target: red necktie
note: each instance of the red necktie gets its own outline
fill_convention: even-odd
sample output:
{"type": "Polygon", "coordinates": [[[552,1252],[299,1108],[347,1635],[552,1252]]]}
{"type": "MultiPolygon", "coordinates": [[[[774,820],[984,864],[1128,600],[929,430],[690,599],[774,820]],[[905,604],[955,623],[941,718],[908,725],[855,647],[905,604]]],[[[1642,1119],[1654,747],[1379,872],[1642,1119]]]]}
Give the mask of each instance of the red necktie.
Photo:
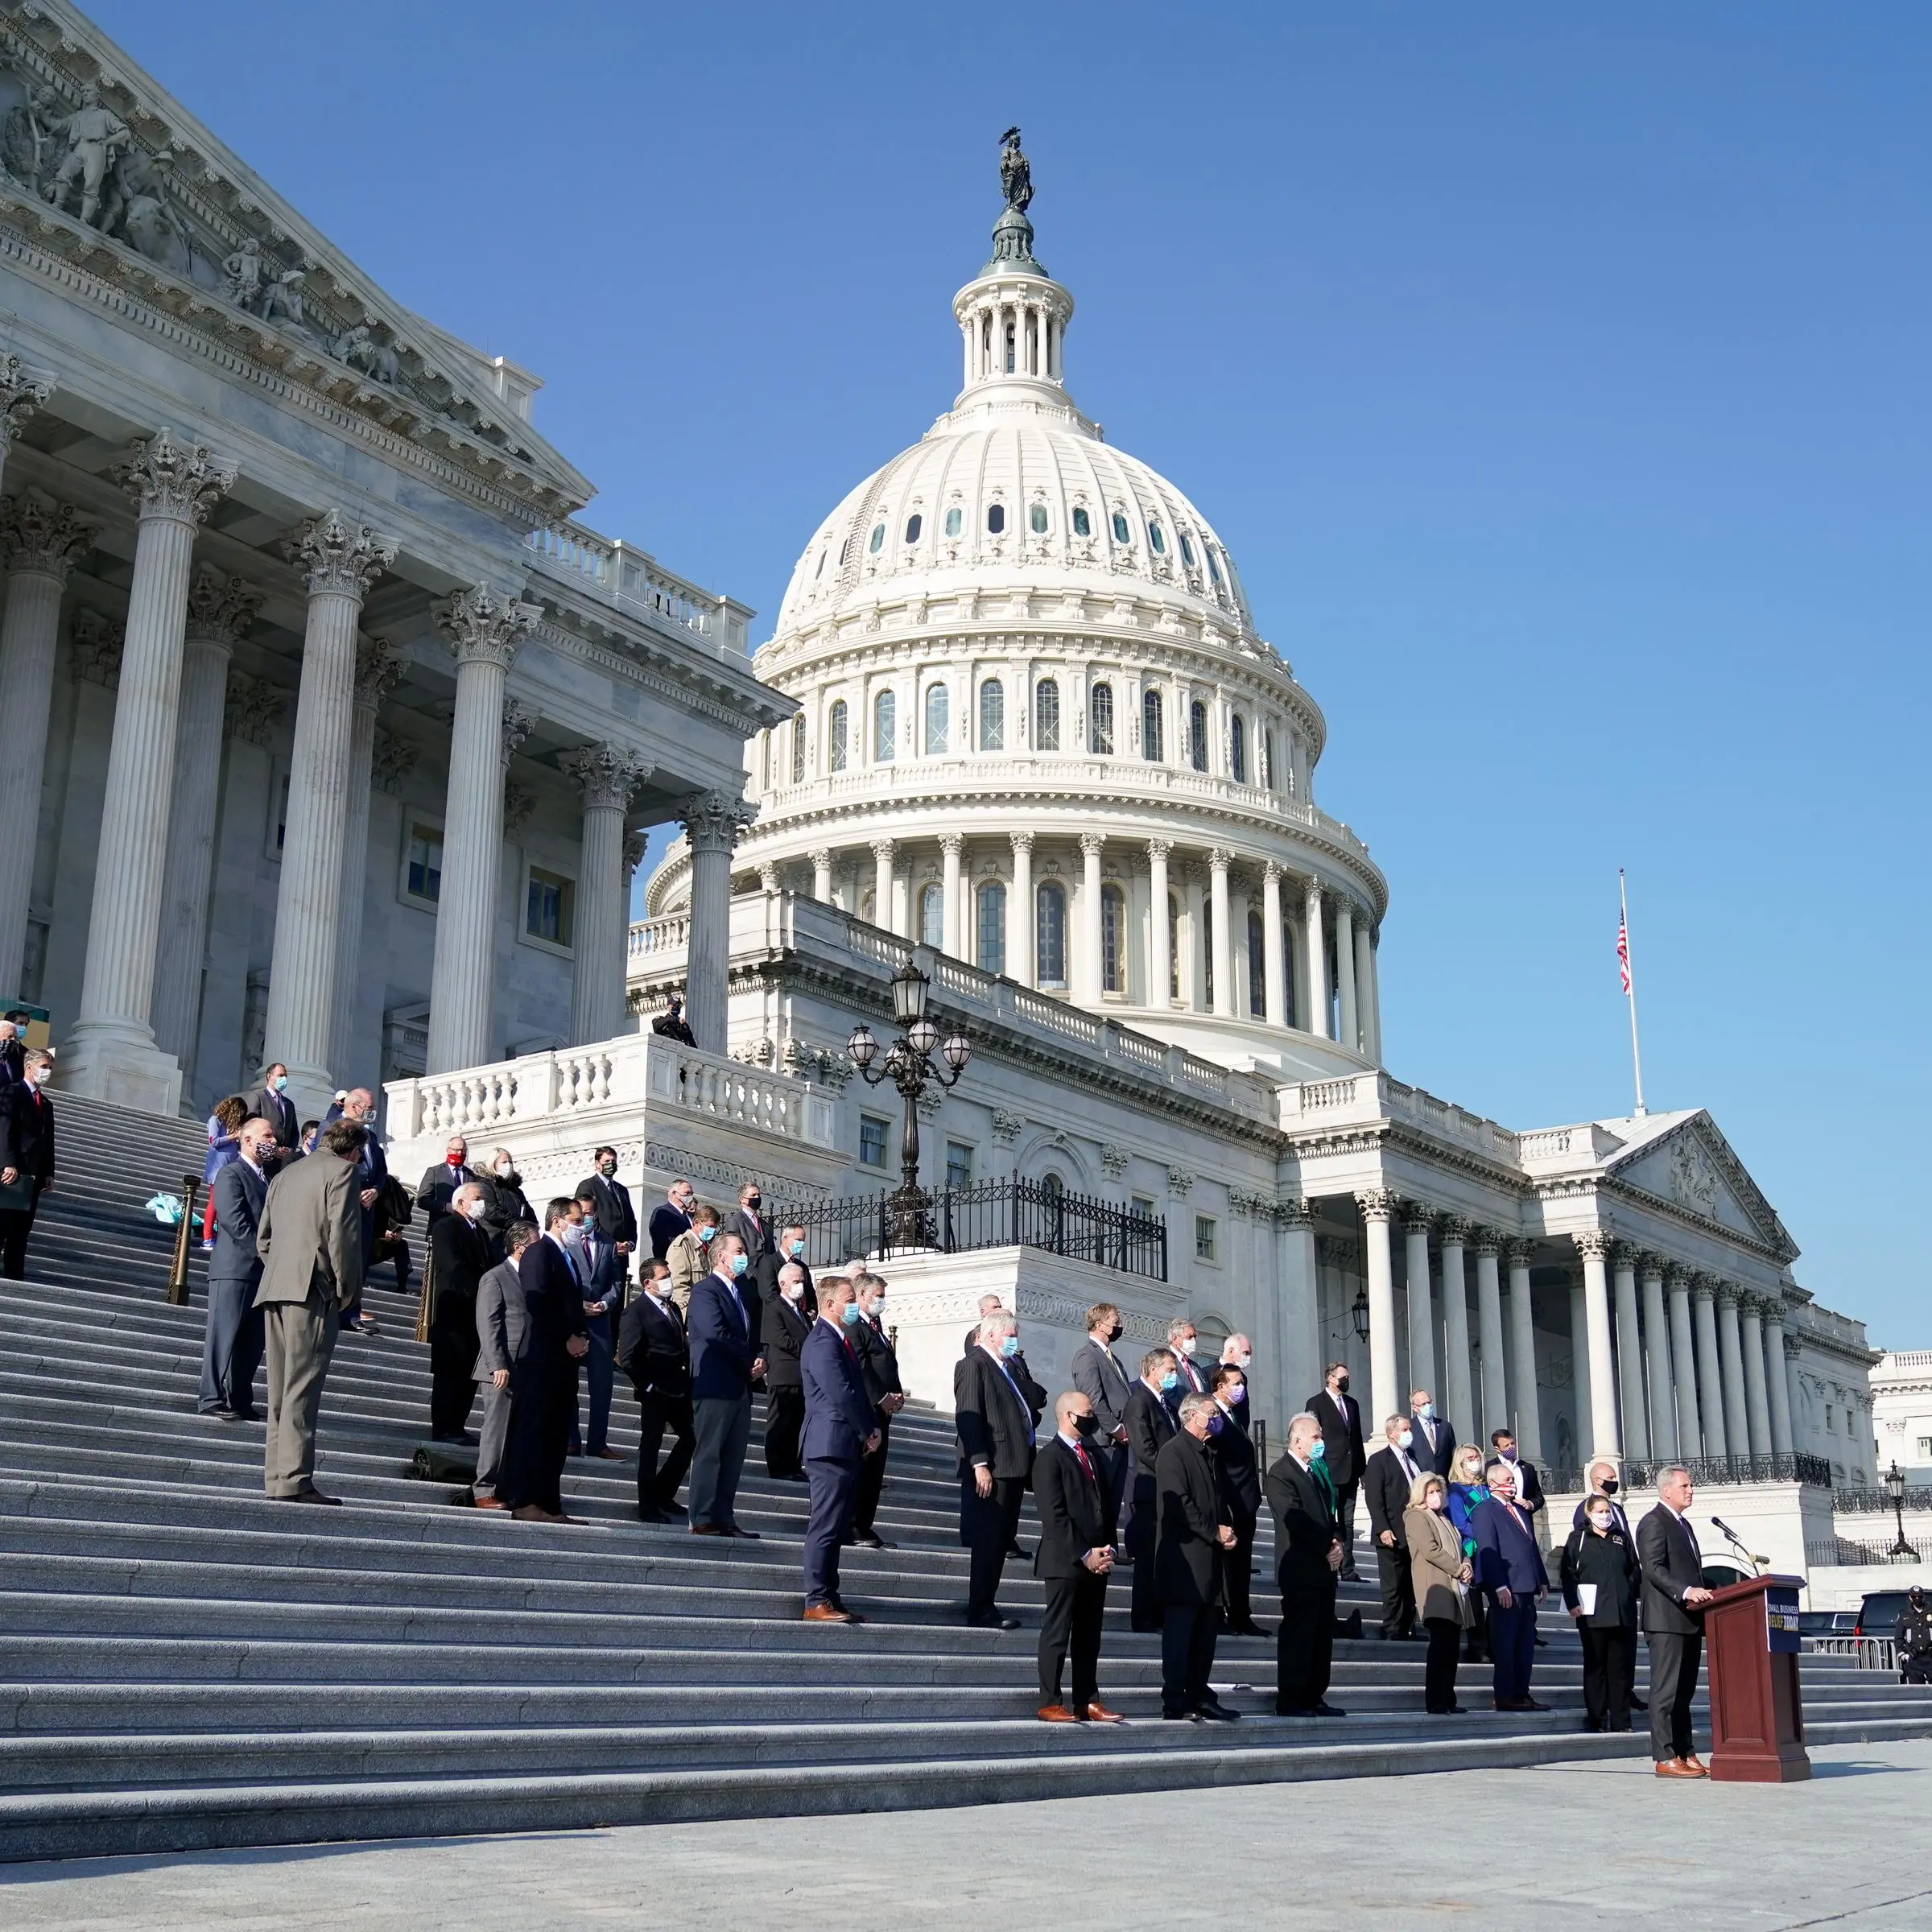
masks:
{"type": "Polygon", "coordinates": [[[1075,1452],[1089,1482],[1096,1481],[1095,1472],[1084,1446],[1076,1443],[1075,1447],[1075,1452]]]}

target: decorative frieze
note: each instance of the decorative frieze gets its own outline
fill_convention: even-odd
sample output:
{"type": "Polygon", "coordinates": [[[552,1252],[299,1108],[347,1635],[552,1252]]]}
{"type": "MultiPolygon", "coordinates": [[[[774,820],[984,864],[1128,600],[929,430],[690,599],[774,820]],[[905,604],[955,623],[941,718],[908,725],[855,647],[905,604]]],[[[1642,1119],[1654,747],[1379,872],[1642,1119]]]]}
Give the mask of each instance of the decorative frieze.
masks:
{"type": "Polygon", "coordinates": [[[992,1135],[996,1146],[1011,1148],[1026,1125],[1026,1116],[1005,1108],[994,1108],[991,1118],[992,1135]]]}

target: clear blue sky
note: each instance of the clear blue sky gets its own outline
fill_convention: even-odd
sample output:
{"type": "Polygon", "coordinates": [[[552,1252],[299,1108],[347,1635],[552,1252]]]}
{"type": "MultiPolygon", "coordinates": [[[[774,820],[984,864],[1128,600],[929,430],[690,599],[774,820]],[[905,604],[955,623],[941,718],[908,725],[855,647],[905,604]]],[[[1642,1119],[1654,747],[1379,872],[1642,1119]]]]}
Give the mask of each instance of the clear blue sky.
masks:
{"type": "Polygon", "coordinates": [[[825,509],[948,406],[959,367],[948,298],[985,258],[999,131],[1019,121],[1034,166],[1039,254],[1080,303],[1067,352],[1070,387],[1111,436],[1186,489],[1235,548],[1258,617],[1330,719],[1317,795],[1368,839],[1393,890],[1382,950],[1387,1056],[1399,1075],[1520,1128],[1628,1110],[1631,1070],[1612,953],[1617,865],[1629,868],[1650,1103],[1707,1105],[1802,1246],[1798,1278],[1892,1347],[1932,1346],[1918,1138],[1932,1073],[1926,1019],[1928,597],[1932,524],[1932,10],[1922,5],[1407,6],[992,9],[332,3],[325,11],[252,0],[93,0],[105,28],[401,300],[545,376],[539,423],[601,487],[588,519],[772,617],[791,562],[825,509]]]}

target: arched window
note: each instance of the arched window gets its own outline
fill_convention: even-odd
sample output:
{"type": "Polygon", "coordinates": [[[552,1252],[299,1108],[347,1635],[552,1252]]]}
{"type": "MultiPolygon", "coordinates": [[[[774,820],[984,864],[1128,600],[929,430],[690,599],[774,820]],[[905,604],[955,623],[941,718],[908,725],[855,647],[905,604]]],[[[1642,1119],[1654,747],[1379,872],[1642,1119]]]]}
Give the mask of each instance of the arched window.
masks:
{"type": "Polygon", "coordinates": [[[1114,724],[1113,693],[1110,683],[1102,681],[1092,685],[1089,695],[1089,745],[1094,755],[1111,756],[1114,749],[1114,724]]]}
{"type": "Polygon", "coordinates": [[[979,747],[983,751],[998,751],[1003,749],[1004,729],[1004,687],[1000,679],[991,677],[982,681],[979,691],[979,747]]]}
{"type": "Polygon", "coordinates": [[[1234,713],[1231,718],[1230,745],[1231,775],[1236,782],[1246,782],[1245,727],[1241,714],[1234,713]]]}
{"type": "Polygon", "coordinates": [[[1148,526],[1149,538],[1152,549],[1158,555],[1164,555],[1166,551],[1166,539],[1162,525],[1157,521],[1150,521],[1148,526]]]}
{"type": "Polygon", "coordinates": [[[963,512],[957,506],[947,509],[944,519],[944,534],[950,538],[956,538],[961,535],[963,525],[963,512]]]}
{"type": "Polygon", "coordinates": [[[818,561],[815,573],[815,581],[822,576],[828,553],[828,549],[822,549],[818,561]]]}
{"type": "Polygon", "coordinates": [[[1169,998],[1178,1002],[1181,996],[1180,945],[1180,908],[1178,898],[1170,893],[1168,898],[1170,975],[1169,998]]]}
{"type": "Polygon", "coordinates": [[[806,774],[806,720],[801,712],[793,719],[791,736],[791,782],[795,785],[803,782],[806,774]]]}
{"type": "Polygon", "coordinates": [[[1066,940],[1066,894],[1061,884],[1049,880],[1036,888],[1036,964],[1038,984],[1044,988],[1063,989],[1067,983],[1066,940]]]}
{"type": "Polygon", "coordinates": [[[1261,1017],[1265,1012],[1265,964],[1264,927],[1260,914],[1251,910],[1247,916],[1248,978],[1250,1015],[1261,1017]]]}
{"type": "Polygon", "coordinates": [[[1044,505],[1036,502],[1030,506],[1029,513],[1029,526],[1032,533],[1037,535],[1042,535],[1047,533],[1049,525],[1047,511],[1044,505]]]}
{"type": "Polygon", "coordinates": [[[1180,551],[1184,565],[1190,568],[1195,568],[1195,555],[1188,535],[1183,531],[1179,537],[1180,551]]]}
{"type": "Polygon", "coordinates": [[[1144,690],[1142,701],[1142,745],[1144,758],[1149,762],[1161,762],[1164,758],[1163,706],[1162,695],[1158,690],[1152,687],[1144,690]]]}
{"type": "Polygon", "coordinates": [[[939,882],[928,882],[922,890],[920,896],[920,929],[922,943],[936,947],[942,943],[943,930],[943,887],[939,882]]]}
{"type": "Polygon", "coordinates": [[[908,518],[905,529],[904,541],[909,544],[915,543],[919,540],[923,529],[923,516],[918,513],[914,513],[908,518]]]}
{"type": "Polygon", "coordinates": [[[845,700],[840,699],[832,704],[830,716],[830,763],[832,772],[844,771],[847,767],[848,755],[849,721],[848,707],[845,700]]]}
{"type": "Polygon", "coordinates": [[[884,689],[876,694],[873,704],[873,762],[891,762],[894,758],[896,737],[896,695],[891,689],[884,689]]]}
{"type": "Polygon", "coordinates": [[[882,548],[885,540],[886,524],[881,521],[874,526],[870,534],[868,543],[869,553],[876,555],[882,548]]]}
{"type": "Polygon", "coordinates": [[[1126,991],[1125,929],[1125,900],[1121,887],[1110,882],[1101,888],[1101,976],[1103,991],[1119,994],[1126,991]]]}
{"type": "Polygon", "coordinates": [[[949,687],[943,683],[934,683],[926,691],[924,724],[926,753],[929,756],[943,756],[948,749],[949,727],[949,687]]]}
{"type": "Polygon", "coordinates": [[[1206,773],[1209,768],[1207,707],[1203,700],[1196,700],[1191,703],[1189,712],[1189,755],[1191,766],[1197,772],[1206,773]]]}
{"type": "Polygon", "coordinates": [[[1259,775],[1261,784],[1271,791],[1278,790],[1276,773],[1275,738],[1272,728],[1264,728],[1262,737],[1262,770],[1259,775]]]}
{"type": "Polygon", "coordinates": [[[1036,689],[1036,713],[1035,748],[1039,750],[1056,751],[1059,749],[1059,696],[1056,679],[1047,678],[1041,679],[1036,689]]]}
{"type": "Polygon", "coordinates": [[[1126,517],[1122,512],[1117,510],[1113,514],[1111,522],[1113,536],[1117,543],[1125,544],[1130,541],[1129,527],[1126,517]]]}
{"type": "Polygon", "coordinates": [[[1205,547],[1208,565],[1211,578],[1218,586],[1222,581],[1222,575],[1213,545],[1210,544],[1205,547]]]}
{"type": "Polygon", "coordinates": [[[1090,516],[1086,508],[1077,506],[1072,511],[1072,532],[1076,538],[1090,538],[1092,532],[1090,516]]]}
{"type": "Polygon", "coordinates": [[[1006,888],[1003,883],[995,881],[982,883],[977,894],[976,963],[984,971],[997,974],[1005,971],[1006,888]]]}
{"type": "Polygon", "coordinates": [[[987,528],[991,534],[997,535],[1002,533],[1005,526],[1005,512],[1003,504],[995,502],[989,507],[987,516],[987,528]]]}

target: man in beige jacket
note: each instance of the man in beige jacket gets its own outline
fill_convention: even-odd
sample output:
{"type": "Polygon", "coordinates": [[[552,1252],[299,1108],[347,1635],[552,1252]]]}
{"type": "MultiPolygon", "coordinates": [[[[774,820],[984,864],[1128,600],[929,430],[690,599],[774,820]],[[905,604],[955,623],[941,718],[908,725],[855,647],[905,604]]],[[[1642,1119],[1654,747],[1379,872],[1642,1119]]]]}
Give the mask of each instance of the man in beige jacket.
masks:
{"type": "Polygon", "coordinates": [[[316,1434],[322,1388],[338,1332],[340,1312],[353,1304],[361,1286],[362,1267],[361,1222],[356,1162],[363,1146],[363,1124],[344,1119],[324,1129],[312,1154],[283,1167],[269,1185],[255,1243],[264,1269],[254,1301],[264,1314],[267,1384],[265,1445],[265,1490],[269,1499],[335,1505],[340,1499],[322,1493],[314,1484],[316,1434]]]}

